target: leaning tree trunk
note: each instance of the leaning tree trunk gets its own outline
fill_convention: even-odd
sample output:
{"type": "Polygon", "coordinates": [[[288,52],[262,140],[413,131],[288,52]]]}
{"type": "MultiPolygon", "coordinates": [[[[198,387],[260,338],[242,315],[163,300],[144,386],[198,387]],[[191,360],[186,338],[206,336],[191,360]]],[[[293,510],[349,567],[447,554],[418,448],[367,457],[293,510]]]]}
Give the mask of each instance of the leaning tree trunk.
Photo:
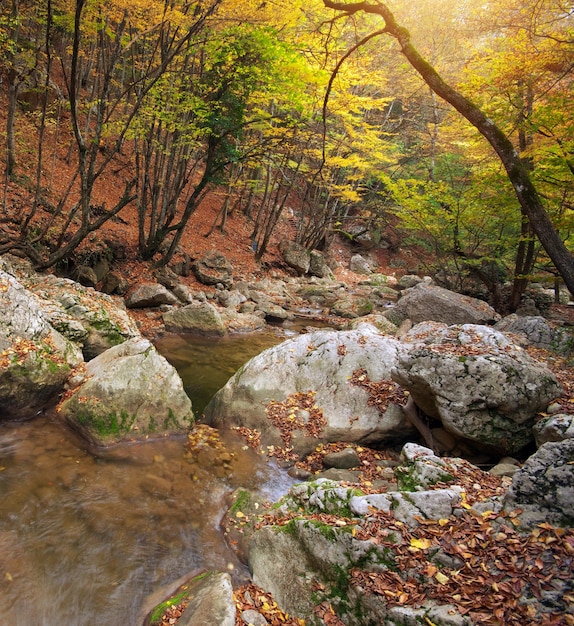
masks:
{"type": "Polygon", "coordinates": [[[545,209],[525,165],[511,142],[502,130],[474,104],[459,92],[446,83],[430,63],[423,58],[412,43],[409,31],[398,24],[393,14],[384,3],[371,4],[364,2],[346,4],[329,0],[323,0],[325,6],[351,15],[361,11],[377,15],[383,18],[385,25],[381,31],[396,39],[404,56],[434,92],[450,104],[487,139],[503,164],[522,209],[530,221],[531,227],[560,274],[570,292],[574,295],[574,257],[569,251],[556,230],[545,209]]]}

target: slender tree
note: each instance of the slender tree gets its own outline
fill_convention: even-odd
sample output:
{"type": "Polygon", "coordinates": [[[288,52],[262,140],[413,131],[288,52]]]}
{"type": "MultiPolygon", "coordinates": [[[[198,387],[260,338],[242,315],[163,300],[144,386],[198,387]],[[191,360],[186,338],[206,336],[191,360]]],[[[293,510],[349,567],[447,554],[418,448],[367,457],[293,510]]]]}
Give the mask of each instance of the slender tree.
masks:
{"type": "Polygon", "coordinates": [[[533,230],[564,281],[570,292],[574,294],[574,258],[564,243],[547,213],[541,198],[533,183],[527,166],[521,158],[508,136],[476,105],[444,80],[435,69],[419,52],[412,42],[409,31],[399,23],[387,5],[382,2],[371,3],[367,2],[348,3],[323,0],[325,7],[332,9],[340,15],[353,16],[364,12],[382,18],[384,24],[379,33],[389,35],[398,42],[401,52],[412,66],[435,93],[449,103],[487,139],[501,161],[521,207],[528,219],[533,230]]]}

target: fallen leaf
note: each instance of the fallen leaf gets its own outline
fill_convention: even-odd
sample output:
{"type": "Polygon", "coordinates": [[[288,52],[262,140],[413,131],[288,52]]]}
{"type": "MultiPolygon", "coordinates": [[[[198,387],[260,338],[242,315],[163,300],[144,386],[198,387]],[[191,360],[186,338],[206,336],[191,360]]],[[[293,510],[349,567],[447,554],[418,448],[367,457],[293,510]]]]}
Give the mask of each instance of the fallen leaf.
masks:
{"type": "Polygon", "coordinates": [[[432,540],[425,538],[417,539],[419,538],[411,538],[410,543],[410,547],[415,551],[427,549],[432,545],[432,540]]]}

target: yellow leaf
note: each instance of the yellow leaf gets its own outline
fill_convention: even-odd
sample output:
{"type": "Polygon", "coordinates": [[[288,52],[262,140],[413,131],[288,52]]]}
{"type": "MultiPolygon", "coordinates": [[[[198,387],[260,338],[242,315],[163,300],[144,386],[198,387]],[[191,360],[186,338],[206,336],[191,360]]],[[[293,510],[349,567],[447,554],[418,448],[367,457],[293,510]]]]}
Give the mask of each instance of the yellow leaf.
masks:
{"type": "Polygon", "coordinates": [[[439,526],[443,527],[449,523],[449,519],[442,518],[438,520],[438,522],[439,526]]]}
{"type": "Polygon", "coordinates": [[[245,515],[243,512],[239,511],[234,515],[238,518],[242,518],[246,516],[245,515]]]}
{"type": "Polygon", "coordinates": [[[428,549],[432,544],[431,540],[425,538],[419,539],[415,538],[411,538],[410,545],[414,550],[421,550],[428,549]]]}
{"type": "Polygon", "coordinates": [[[444,584],[448,583],[450,579],[445,575],[441,572],[437,572],[435,575],[435,579],[440,583],[438,584],[444,584]]]}

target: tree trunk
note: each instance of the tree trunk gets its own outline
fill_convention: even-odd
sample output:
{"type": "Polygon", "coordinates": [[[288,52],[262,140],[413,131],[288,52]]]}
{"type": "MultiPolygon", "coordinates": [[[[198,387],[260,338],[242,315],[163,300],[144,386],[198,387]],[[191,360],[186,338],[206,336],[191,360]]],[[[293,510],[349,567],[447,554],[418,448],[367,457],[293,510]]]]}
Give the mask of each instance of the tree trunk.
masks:
{"type": "Polygon", "coordinates": [[[412,43],[409,31],[397,23],[393,14],[384,3],[371,4],[364,2],[346,4],[327,0],[323,0],[325,6],[351,15],[361,11],[381,16],[385,23],[384,31],[397,40],[404,56],[434,92],[450,104],[487,139],[503,164],[522,209],[530,221],[531,227],[560,274],[570,292],[574,295],[574,257],[569,251],[557,232],[544,207],[525,165],[509,139],[499,127],[468,99],[445,82],[430,63],[423,58],[412,43]]]}

